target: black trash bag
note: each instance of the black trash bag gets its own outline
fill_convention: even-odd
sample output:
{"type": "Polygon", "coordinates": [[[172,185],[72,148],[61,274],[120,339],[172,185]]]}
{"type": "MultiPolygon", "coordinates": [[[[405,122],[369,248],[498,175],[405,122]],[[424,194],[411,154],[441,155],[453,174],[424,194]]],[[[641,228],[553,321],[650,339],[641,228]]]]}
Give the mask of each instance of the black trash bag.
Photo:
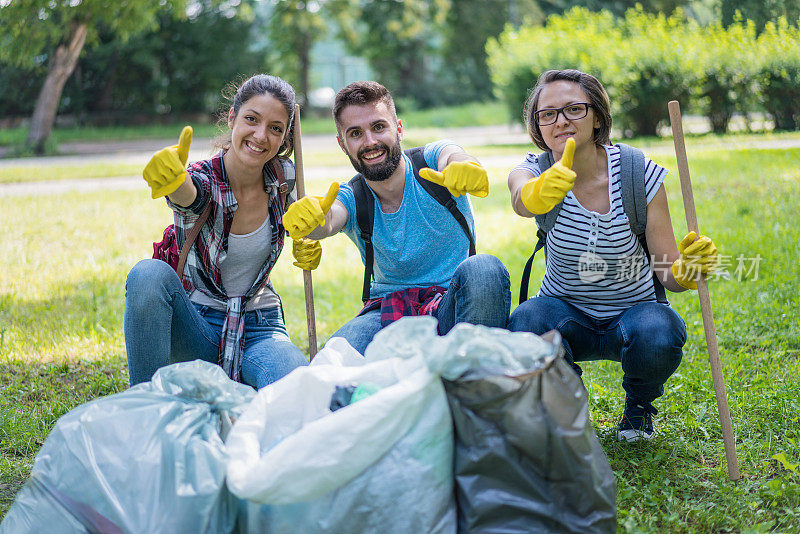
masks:
{"type": "Polygon", "coordinates": [[[543,337],[554,346],[553,353],[536,361],[528,373],[503,373],[500,369],[472,368],[453,380],[443,379],[454,422],[455,438],[455,471],[458,512],[458,529],[460,533],[616,532],[616,492],[614,475],[592,427],[588,413],[588,395],[580,379],[564,359],[559,335],[552,331],[543,337]]]}

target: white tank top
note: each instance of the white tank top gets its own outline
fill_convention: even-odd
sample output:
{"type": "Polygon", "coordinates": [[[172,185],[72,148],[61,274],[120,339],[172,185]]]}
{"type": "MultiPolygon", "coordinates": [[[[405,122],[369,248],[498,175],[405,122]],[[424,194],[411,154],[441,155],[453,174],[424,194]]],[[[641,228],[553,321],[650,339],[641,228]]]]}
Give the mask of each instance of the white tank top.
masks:
{"type": "MultiPolygon", "coordinates": [[[[268,214],[263,224],[256,230],[247,234],[229,234],[227,254],[221,264],[221,273],[223,286],[229,297],[244,295],[252,286],[265,260],[270,247],[271,231],[268,214]]],[[[279,305],[279,298],[270,286],[265,286],[247,302],[246,311],[277,306],[279,305]]],[[[190,296],[190,300],[199,304],[222,310],[226,309],[224,305],[195,290],[190,296]]]]}

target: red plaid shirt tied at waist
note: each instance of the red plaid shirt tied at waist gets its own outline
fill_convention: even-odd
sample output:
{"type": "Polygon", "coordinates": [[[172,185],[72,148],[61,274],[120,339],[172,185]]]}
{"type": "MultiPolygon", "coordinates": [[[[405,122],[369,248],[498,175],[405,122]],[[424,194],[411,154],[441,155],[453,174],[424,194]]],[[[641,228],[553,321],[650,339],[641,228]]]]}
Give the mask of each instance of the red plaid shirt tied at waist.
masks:
{"type": "Polygon", "coordinates": [[[230,378],[241,382],[241,360],[244,348],[244,312],[247,301],[264,286],[270,284],[269,275],[283,247],[285,231],[282,220],[285,209],[294,199],[295,176],[293,162],[284,158],[274,158],[263,167],[264,189],[269,198],[268,212],[271,229],[270,249],[252,287],[242,296],[227,296],[222,285],[221,265],[227,253],[228,239],[234,215],[238,205],[227,176],[221,152],[210,159],[189,164],[188,172],[198,191],[197,199],[188,207],[180,207],[167,200],[168,204],[175,212],[175,228],[179,247],[183,245],[186,235],[200,215],[208,202],[212,203],[211,212],[187,258],[184,271],[184,285],[189,287],[188,291],[195,289],[226,306],[226,316],[221,336],[218,361],[230,378]]]}
{"type": "Polygon", "coordinates": [[[447,289],[439,286],[432,286],[425,288],[411,288],[390,293],[381,298],[377,298],[366,301],[363,308],[360,312],[359,316],[371,311],[381,309],[381,326],[384,327],[406,316],[435,315],[447,289]]]}

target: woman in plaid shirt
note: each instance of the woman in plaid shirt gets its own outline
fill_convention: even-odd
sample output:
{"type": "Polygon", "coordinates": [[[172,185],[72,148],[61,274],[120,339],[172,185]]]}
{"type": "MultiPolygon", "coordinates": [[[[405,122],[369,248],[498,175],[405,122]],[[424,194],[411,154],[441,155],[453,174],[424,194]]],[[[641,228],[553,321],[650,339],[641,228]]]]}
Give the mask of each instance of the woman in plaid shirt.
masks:
{"type": "MultiPolygon", "coordinates": [[[[284,245],[283,212],[295,196],[294,166],[288,158],[293,151],[292,136],[295,95],[291,85],[274,76],[259,74],[248,79],[235,91],[227,117],[229,137],[219,142],[220,153],[209,159],[186,165],[193,130],[185,126],[178,144],[156,152],[142,173],[155,199],[165,196],[174,213],[177,239],[180,246],[201,214],[210,203],[210,212],[187,258],[182,281],[167,263],[153,259],[142,260],[134,266],[127,277],[124,327],[131,385],[149,380],[157,369],[170,363],[198,359],[219,363],[231,378],[260,388],[278,379],[308,361],[290,339],[285,328],[280,298],[270,283],[269,275],[284,245]]],[[[318,265],[321,252],[318,242],[299,243],[299,267],[311,270],[318,265]]]]}

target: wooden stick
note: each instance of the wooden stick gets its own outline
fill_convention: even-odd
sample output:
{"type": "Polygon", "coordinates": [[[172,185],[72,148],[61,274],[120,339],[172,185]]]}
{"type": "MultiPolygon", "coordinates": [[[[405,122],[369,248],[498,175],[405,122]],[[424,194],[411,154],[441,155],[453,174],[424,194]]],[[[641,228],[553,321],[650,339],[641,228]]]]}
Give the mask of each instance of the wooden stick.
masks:
{"type": "MultiPolygon", "coordinates": [[[[312,361],[317,352],[317,341],[313,290],[312,275],[311,271],[305,270],[303,272],[307,323],[309,356],[312,361]]],[[[300,106],[295,104],[293,141],[294,145],[294,158],[296,178],[297,198],[299,199],[305,196],[304,177],[301,139],[300,116],[300,106]]]]}
{"type": "MultiPolygon", "coordinates": [[[[715,393],[724,442],[728,475],[731,480],[738,480],[740,476],[736,450],[724,380],[720,359],[708,284],[705,276],[700,276],[697,282],[697,287],[715,393]]],[[[668,105],[685,212],[688,230],[699,233],[687,158],[685,147],[680,106],[677,101],[670,101],[668,105]]]]}

